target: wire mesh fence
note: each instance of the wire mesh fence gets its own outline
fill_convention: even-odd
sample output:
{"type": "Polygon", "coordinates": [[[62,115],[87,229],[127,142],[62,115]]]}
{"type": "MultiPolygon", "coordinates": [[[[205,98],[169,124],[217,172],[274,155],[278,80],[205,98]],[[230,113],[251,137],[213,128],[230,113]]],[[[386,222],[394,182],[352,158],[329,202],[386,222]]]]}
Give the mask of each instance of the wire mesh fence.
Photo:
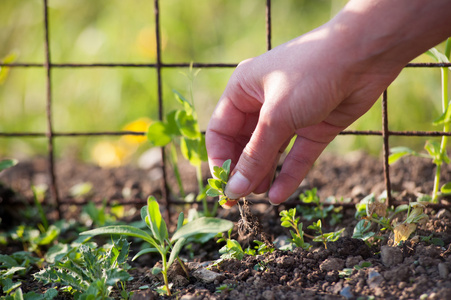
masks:
{"type": "MultiPolygon", "coordinates": [[[[53,121],[54,113],[52,109],[54,102],[53,94],[54,84],[52,80],[52,74],[56,69],[103,68],[135,68],[152,69],[156,71],[156,82],[158,110],[158,120],[163,120],[165,112],[163,97],[162,76],[163,69],[187,68],[191,66],[195,68],[210,68],[214,69],[225,68],[232,69],[236,67],[238,63],[214,62],[194,62],[166,63],[163,59],[161,49],[162,45],[160,13],[160,0],[153,0],[154,42],[156,49],[155,63],[55,63],[52,58],[51,37],[49,27],[49,0],[42,0],[42,18],[44,53],[44,59],[43,63],[16,62],[12,63],[0,63],[0,67],[17,68],[39,68],[45,70],[46,132],[0,132],[0,138],[46,138],[47,147],[48,173],[50,180],[50,188],[51,197],[61,215],[60,199],[56,177],[55,140],[62,137],[81,137],[116,136],[136,135],[141,136],[147,132],[126,131],[72,132],[62,132],[55,128],[53,121]]],[[[389,114],[387,106],[389,96],[386,90],[382,98],[382,114],[381,118],[382,130],[345,130],[340,135],[359,135],[380,136],[383,141],[383,158],[385,185],[389,203],[394,204],[391,196],[390,171],[388,161],[390,145],[389,140],[390,136],[425,136],[429,137],[446,136],[451,136],[451,132],[433,131],[389,131],[389,114]]],[[[262,0],[260,5],[265,6],[265,32],[266,50],[272,50],[272,6],[274,1],[268,0],[262,0]]],[[[167,166],[164,147],[161,151],[163,162],[162,166],[163,174],[162,180],[163,194],[168,210],[171,205],[186,203],[182,201],[174,201],[169,195],[167,176],[167,166]]],[[[410,63],[405,68],[436,68],[451,67],[451,63],[410,63]]]]}

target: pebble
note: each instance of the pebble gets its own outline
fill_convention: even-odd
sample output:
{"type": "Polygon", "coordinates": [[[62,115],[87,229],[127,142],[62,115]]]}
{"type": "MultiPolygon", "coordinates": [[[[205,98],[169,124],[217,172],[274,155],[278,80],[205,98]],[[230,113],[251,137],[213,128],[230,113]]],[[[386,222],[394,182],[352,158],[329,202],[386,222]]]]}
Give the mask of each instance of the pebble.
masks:
{"type": "Polygon", "coordinates": [[[320,269],[323,271],[343,270],[345,263],[343,259],[337,258],[328,258],[320,264],[320,269]]]}
{"type": "Polygon", "coordinates": [[[440,277],[443,279],[447,279],[449,274],[449,270],[447,265],[444,263],[439,263],[438,265],[438,269],[440,277]]]}
{"type": "Polygon", "coordinates": [[[348,268],[352,268],[356,265],[359,265],[360,262],[363,261],[363,257],[359,255],[360,256],[351,256],[346,259],[346,267],[348,268]]]}
{"type": "Polygon", "coordinates": [[[380,286],[380,285],[384,280],[384,279],[380,273],[376,271],[372,270],[371,270],[368,276],[368,278],[367,282],[371,289],[372,288],[376,288],[380,286]]]}
{"type": "Polygon", "coordinates": [[[403,255],[400,248],[387,246],[382,246],[381,249],[381,258],[384,265],[388,267],[394,266],[400,264],[403,260],[403,255]]]}
{"type": "Polygon", "coordinates": [[[220,277],[223,275],[203,268],[199,268],[193,272],[193,276],[198,279],[206,283],[211,283],[218,279],[218,277],[220,277]]]}
{"type": "Polygon", "coordinates": [[[275,298],[274,292],[270,290],[267,290],[262,293],[262,295],[263,299],[268,300],[274,300],[275,298]]]}
{"type": "Polygon", "coordinates": [[[340,295],[346,298],[346,299],[350,299],[354,298],[354,295],[353,294],[350,286],[348,286],[344,287],[340,292],[340,295]]]}

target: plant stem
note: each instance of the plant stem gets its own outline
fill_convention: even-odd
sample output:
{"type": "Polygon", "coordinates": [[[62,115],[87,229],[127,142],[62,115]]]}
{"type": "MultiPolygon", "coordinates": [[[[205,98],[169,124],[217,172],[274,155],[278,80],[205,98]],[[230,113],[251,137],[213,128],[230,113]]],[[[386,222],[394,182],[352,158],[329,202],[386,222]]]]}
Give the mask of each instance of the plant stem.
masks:
{"type": "Polygon", "coordinates": [[[171,292],[169,286],[168,278],[167,274],[168,270],[167,262],[166,253],[162,254],[162,265],[163,265],[161,273],[163,274],[164,282],[166,289],[168,297],[169,296],[171,296],[171,292]]]}
{"type": "MultiPolygon", "coordinates": [[[[432,197],[432,202],[438,202],[438,194],[440,182],[441,168],[442,163],[443,165],[443,158],[446,157],[446,151],[448,140],[448,136],[442,136],[440,151],[441,160],[439,164],[437,164],[432,197]]],[[[441,70],[442,99],[442,109],[444,114],[447,111],[449,103],[448,100],[448,83],[449,73],[447,67],[443,67],[441,70]]],[[[448,38],[445,49],[445,56],[449,59],[451,47],[451,38],[448,38]]],[[[445,120],[443,128],[443,132],[450,132],[450,123],[445,120]]]]}
{"type": "MultiPolygon", "coordinates": [[[[196,164],[196,173],[198,185],[198,190],[199,195],[203,192],[204,188],[203,184],[203,180],[201,164],[200,162],[197,166],[196,164]]],[[[210,217],[211,215],[208,208],[207,197],[203,196],[202,198],[202,202],[204,214],[205,216],[210,217]]]]}

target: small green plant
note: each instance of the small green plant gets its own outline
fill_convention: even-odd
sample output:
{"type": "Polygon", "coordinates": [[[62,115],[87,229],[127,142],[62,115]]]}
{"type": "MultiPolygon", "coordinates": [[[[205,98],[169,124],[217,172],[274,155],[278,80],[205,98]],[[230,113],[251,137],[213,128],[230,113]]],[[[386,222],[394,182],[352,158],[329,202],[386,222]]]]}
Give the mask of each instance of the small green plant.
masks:
{"type": "Polygon", "coordinates": [[[242,260],[245,255],[249,255],[254,256],[259,255],[263,255],[267,253],[272,253],[274,250],[274,248],[269,246],[262,242],[257,240],[253,240],[256,245],[252,248],[250,246],[243,250],[242,246],[240,244],[237,240],[231,238],[232,229],[227,232],[227,235],[221,234],[217,234],[218,238],[217,243],[225,242],[226,244],[218,251],[221,255],[220,259],[215,262],[216,265],[221,262],[225,259],[233,259],[242,260]]]}
{"type": "Polygon", "coordinates": [[[93,236],[106,234],[130,236],[139,238],[150,244],[150,247],[142,250],[134,256],[133,260],[144,254],[151,253],[159,253],[162,260],[162,269],[153,268],[153,272],[157,273],[161,272],[163,276],[166,293],[171,296],[167,274],[170,266],[176,259],[181,263],[178,255],[185,243],[188,237],[201,233],[216,233],[228,230],[233,227],[233,223],[229,221],[216,218],[206,217],[198,218],[193,221],[183,225],[184,217],[183,211],[179,216],[176,230],[170,239],[166,224],[160,212],[159,205],[155,197],[151,196],[147,200],[147,205],[141,209],[141,217],[146,224],[151,233],[130,225],[115,225],[103,227],[80,233],[83,235],[88,235],[93,236]]]}
{"type": "Polygon", "coordinates": [[[394,209],[389,209],[385,203],[385,198],[381,197],[377,200],[372,193],[363,199],[360,203],[356,205],[356,217],[360,217],[363,219],[359,221],[354,229],[353,238],[363,239],[366,243],[371,238],[380,239],[383,237],[377,236],[375,232],[371,231],[371,226],[373,222],[379,225],[381,231],[390,231],[394,233],[394,243],[396,246],[399,242],[407,240],[412,233],[416,230],[417,224],[424,222],[429,218],[424,212],[425,205],[421,202],[415,202],[398,206],[394,209]],[[402,212],[406,212],[406,217],[404,221],[394,224],[395,218],[402,212]]]}
{"type": "Polygon", "coordinates": [[[299,199],[304,203],[309,204],[314,204],[314,207],[298,205],[296,208],[305,220],[310,221],[314,220],[321,219],[324,224],[326,218],[330,216],[330,220],[329,222],[332,226],[338,223],[341,219],[343,215],[339,212],[343,207],[339,207],[335,208],[334,205],[324,205],[317,194],[317,187],[306,191],[299,195],[299,199]]]}
{"type": "Polygon", "coordinates": [[[308,229],[311,229],[315,231],[318,235],[314,237],[313,241],[318,242],[322,242],[324,245],[327,250],[327,242],[336,242],[346,228],[333,232],[327,233],[323,233],[321,220],[317,220],[317,221],[308,226],[308,229]]]}
{"type": "MultiPolygon", "coordinates": [[[[443,136],[440,143],[436,141],[427,141],[425,145],[425,149],[429,154],[424,154],[416,152],[406,147],[396,147],[391,149],[392,153],[389,158],[389,163],[393,163],[403,156],[406,155],[411,155],[429,158],[436,165],[436,169],[434,181],[434,185],[431,197],[433,202],[438,202],[439,193],[447,194],[451,192],[451,183],[444,184],[440,190],[440,176],[442,164],[450,164],[450,159],[447,153],[447,148],[449,136],[443,136]]],[[[449,132],[451,128],[451,113],[449,91],[448,87],[449,81],[449,67],[441,67],[441,74],[442,115],[432,123],[435,125],[443,125],[443,132],[449,132]]],[[[438,62],[445,63],[449,63],[451,54],[451,38],[448,38],[445,45],[445,50],[443,54],[435,48],[433,48],[426,52],[430,56],[438,62]]]]}
{"type": "Polygon", "coordinates": [[[233,290],[235,287],[233,285],[229,284],[223,284],[217,287],[216,288],[215,293],[219,294],[226,293],[233,290]]]}
{"type": "MultiPolygon", "coordinates": [[[[285,248],[285,247],[281,250],[287,250],[293,248],[293,246],[300,247],[306,250],[310,249],[311,245],[304,241],[304,235],[308,236],[304,233],[303,228],[303,223],[299,223],[300,217],[296,217],[296,208],[292,208],[288,210],[283,210],[280,212],[281,220],[281,226],[294,229],[294,231],[290,229],[290,233],[292,237],[289,241],[291,243],[285,248]]],[[[314,238],[310,236],[308,237],[314,238]]]]}
{"type": "Polygon", "coordinates": [[[40,265],[43,260],[39,258],[35,257],[29,252],[24,251],[20,251],[14,253],[10,255],[6,255],[0,254],[0,285],[3,289],[3,293],[7,295],[14,295],[21,285],[21,281],[15,281],[18,276],[23,276],[29,272],[33,265],[40,265]]]}
{"type": "Polygon", "coordinates": [[[60,283],[65,291],[73,294],[75,299],[111,299],[109,296],[114,286],[122,285],[131,278],[127,271],[130,268],[127,263],[130,244],[125,239],[121,238],[112,245],[101,247],[95,247],[95,245],[87,243],[80,246],[69,251],[62,259],[56,260],[53,264],[37,273],[33,276],[38,280],[46,284],[60,283]]]}
{"type": "Polygon", "coordinates": [[[202,169],[201,167],[202,163],[208,160],[205,143],[205,135],[200,129],[194,104],[194,100],[192,90],[192,86],[195,78],[200,69],[194,72],[191,65],[189,74],[185,74],[191,82],[190,87],[190,100],[186,99],[183,95],[174,90],[175,99],[182,105],[182,108],[169,112],[164,121],[155,121],[149,126],[147,134],[148,141],[154,146],[169,146],[170,152],[168,156],[174,169],[174,173],[176,177],[182,198],[186,197],[178,166],[178,157],[176,145],[179,146],[182,154],[196,170],[196,174],[198,185],[198,193],[197,200],[203,202],[203,211],[205,216],[212,216],[216,215],[217,204],[210,212],[205,193],[205,188],[203,184],[202,169]]]}
{"type": "Polygon", "coordinates": [[[226,196],[224,191],[229,178],[230,172],[231,160],[229,159],[223,163],[222,167],[214,166],[213,171],[213,178],[208,179],[208,184],[206,194],[211,197],[219,197],[219,203],[222,207],[229,201],[235,201],[230,199],[226,196]]]}
{"type": "Polygon", "coordinates": [[[370,267],[372,266],[371,262],[362,261],[359,265],[356,265],[352,268],[345,268],[341,271],[339,271],[339,276],[346,279],[352,275],[355,270],[362,270],[368,267],[370,267]]]}

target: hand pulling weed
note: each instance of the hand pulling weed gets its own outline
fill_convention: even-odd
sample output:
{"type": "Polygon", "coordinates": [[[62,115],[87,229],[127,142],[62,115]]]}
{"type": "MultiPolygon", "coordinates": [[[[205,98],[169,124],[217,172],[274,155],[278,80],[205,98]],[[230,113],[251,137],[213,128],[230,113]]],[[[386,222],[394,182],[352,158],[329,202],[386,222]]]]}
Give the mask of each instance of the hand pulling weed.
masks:
{"type": "Polygon", "coordinates": [[[149,196],[147,203],[141,210],[141,217],[146,224],[150,232],[128,225],[116,225],[103,227],[80,233],[83,235],[88,235],[93,236],[105,234],[137,237],[150,244],[150,247],[142,250],[134,256],[133,260],[144,254],[151,253],[159,253],[162,260],[162,269],[154,268],[153,272],[157,273],[161,272],[164,279],[164,283],[167,295],[171,295],[168,279],[168,270],[170,266],[176,259],[181,263],[178,255],[185,244],[188,237],[201,233],[216,233],[228,230],[233,227],[233,223],[229,221],[210,217],[202,217],[183,225],[184,219],[184,213],[180,213],[177,224],[177,229],[170,239],[166,223],[162,217],[157,200],[153,196],[149,196]]]}

